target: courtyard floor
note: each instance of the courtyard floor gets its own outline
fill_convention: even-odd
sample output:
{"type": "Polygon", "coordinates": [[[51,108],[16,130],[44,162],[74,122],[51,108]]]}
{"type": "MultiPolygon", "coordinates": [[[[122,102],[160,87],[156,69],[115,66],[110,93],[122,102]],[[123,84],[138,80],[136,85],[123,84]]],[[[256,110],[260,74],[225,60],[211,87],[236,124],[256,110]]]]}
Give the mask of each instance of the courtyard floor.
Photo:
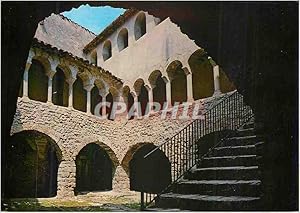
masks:
{"type": "Polygon", "coordinates": [[[130,192],[126,194],[122,193],[122,194],[114,192],[97,192],[93,193],[92,192],[82,195],[76,195],[73,199],[41,198],[23,198],[7,199],[3,199],[1,209],[3,211],[53,211],[139,211],[139,207],[140,197],[139,193],[130,192]]]}

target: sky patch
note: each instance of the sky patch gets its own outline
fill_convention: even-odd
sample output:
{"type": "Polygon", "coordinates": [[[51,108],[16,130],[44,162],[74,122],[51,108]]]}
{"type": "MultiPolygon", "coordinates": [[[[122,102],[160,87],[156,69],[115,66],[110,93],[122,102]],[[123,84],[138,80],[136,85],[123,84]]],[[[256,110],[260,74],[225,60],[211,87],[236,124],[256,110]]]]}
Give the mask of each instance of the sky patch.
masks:
{"type": "Polygon", "coordinates": [[[119,16],[125,12],[125,9],[119,8],[114,8],[109,6],[93,7],[92,7],[88,5],[81,5],[78,9],[73,8],[72,10],[61,13],[68,18],[91,31],[97,35],[101,32],[119,16]]]}

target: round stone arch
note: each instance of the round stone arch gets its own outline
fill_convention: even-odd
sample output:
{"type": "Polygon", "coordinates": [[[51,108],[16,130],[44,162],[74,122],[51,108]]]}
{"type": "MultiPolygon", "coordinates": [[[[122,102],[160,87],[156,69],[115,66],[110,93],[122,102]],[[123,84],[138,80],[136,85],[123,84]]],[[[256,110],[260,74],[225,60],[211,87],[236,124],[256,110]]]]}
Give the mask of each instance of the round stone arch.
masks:
{"type": "Polygon", "coordinates": [[[160,150],[158,150],[152,154],[149,158],[145,159],[143,157],[157,147],[152,143],[138,143],[129,147],[128,151],[123,158],[121,165],[124,170],[128,176],[130,180],[130,190],[147,192],[156,193],[163,189],[170,184],[171,180],[171,167],[170,160],[166,157],[165,153],[160,150]]]}
{"type": "Polygon", "coordinates": [[[169,80],[170,78],[171,84],[171,101],[173,106],[175,102],[180,102],[178,103],[186,102],[188,97],[187,98],[188,93],[187,88],[187,76],[186,78],[187,73],[187,69],[184,68],[182,62],[175,60],[169,64],[166,70],[169,80]]]}
{"type": "Polygon", "coordinates": [[[80,151],[87,145],[93,143],[97,144],[98,145],[103,149],[104,149],[110,158],[115,168],[120,164],[115,151],[108,145],[106,145],[110,143],[106,143],[110,140],[104,136],[100,136],[102,137],[86,137],[80,140],[77,140],[77,143],[79,143],[72,155],[73,160],[75,160],[80,151]]]}
{"type": "Polygon", "coordinates": [[[66,160],[65,159],[66,154],[66,150],[65,150],[61,139],[62,137],[59,133],[48,127],[44,127],[43,125],[27,124],[22,124],[24,125],[19,125],[14,127],[12,130],[10,135],[12,136],[18,133],[20,133],[26,131],[35,131],[45,135],[52,139],[54,142],[55,140],[55,144],[52,144],[61,152],[57,153],[59,154],[60,161],[66,160]]]}
{"type": "Polygon", "coordinates": [[[33,60],[37,60],[39,62],[43,65],[45,70],[45,74],[48,75],[51,70],[51,67],[50,62],[47,57],[46,55],[41,54],[37,54],[32,57],[33,60]]]}
{"type": "Polygon", "coordinates": [[[59,176],[58,171],[60,166],[63,161],[63,155],[62,150],[56,140],[48,134],[46,134],[40,130],[38,131],[32,128],[24,128],[20,131],[15,131],[11,136],[5,148],[8,156],[7,163],[7,170],[5,173],[9,178],[7,183],[5,184],[7,196],[18,197],[51,197],[56,196],[59,192],[58,182],[59,176]],[[26,182],[26,186],[23,186],[24,182],[26,182]]]}

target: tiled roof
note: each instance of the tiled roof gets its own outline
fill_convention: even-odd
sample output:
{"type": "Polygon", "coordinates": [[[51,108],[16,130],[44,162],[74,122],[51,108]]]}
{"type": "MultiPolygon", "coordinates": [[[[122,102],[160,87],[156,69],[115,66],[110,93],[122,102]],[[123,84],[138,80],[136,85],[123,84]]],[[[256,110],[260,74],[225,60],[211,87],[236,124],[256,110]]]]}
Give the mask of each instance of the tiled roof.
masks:
{"type": "Polygon", "coordinates": [[[76,56],[71,53],[46,43],[35,38],[34,38],[32,43],[32,47],[37,47],[44,50],[55,54],[61,57],[70,57],[78,62],[84,64],[82,65],[88,66],[92,68],[97,69],[99,72],[100,73],[112,79],[117,83],[123,83],[121,79],[115,76],[108,71],[102,68],[89,63],[89,61],[82,58],[76,56]]]}
{"type": "Polygon", "coordinates": [[[53,47],[57,47],[59,49],[64,50],[71,53],[76,56],[82,58],[86,58],[82,51],[85,45],[94,39],[97,36],[85,28],[79,25],[67,18],[62,15],[52,14],[39,23],[34,37],[40,41],[42,41],[47,44],[49,44],[53,47]]]}
{"type": "Polygon", "coordinates": [[[121,15],[115,20],[107,27],[96,37],[91,41],[83,48],[83,52],[86,53],[90,52],[93,49],[100,43],[103,41],[114,32],[115,32],[115,30],[124,24],[127,20],[138,12],[138,10],[134,9],[127,9],[124,14],[121,15]]]}

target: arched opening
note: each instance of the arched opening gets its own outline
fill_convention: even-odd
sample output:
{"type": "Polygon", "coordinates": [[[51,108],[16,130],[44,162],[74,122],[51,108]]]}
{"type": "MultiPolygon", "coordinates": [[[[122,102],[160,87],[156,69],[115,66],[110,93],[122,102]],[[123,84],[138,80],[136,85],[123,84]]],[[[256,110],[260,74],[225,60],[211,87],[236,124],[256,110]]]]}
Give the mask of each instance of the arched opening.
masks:
{"type": "Polygon", "coordinates": [[[137,40],[141,37],[146,33],[146,17],[144,13],[142,13],[144,12],[140,13],[137,17],[135,22],[134,29],[135,40],[137,40]]]}
{"type": "Polygon", "coordinates": [[[149,102],[148,91],[146,87],[145,86],[143,79],[137,79],[134,84],[134,86],[133,86],[135,90],[138,95],[138,103],[140,104],[141,108],[141,112],[138,113],[142,115],[142,116],[146,114],[149,110],[147,108],[149,102]]]}
{"type": "Polygon", "coordinates": [[[119,51],[120,51],[126,48],[127,46],[128,48],[128,32],[126,28],[123,28],[119,33],[117,40],[119,51]]]}
{"type": "Polygon", "coordinates": [[[194,99],[196,100],[212,96],[214,92],[214,87],[213,70],[212,66],[209,61],[206,53],[204,50],[200,49],[193,53],[190,57],[188,61],[192,73],[193,95],[194,99]]]}
{"type": "Polygon", "coordinates": [[[143,85],[140,90],[140,93],[138,97],[138,102],[140,103],[141,107],[141,114],[142,116],[148,113],[146,112],[149,112],[148,105],[149,102],[148,91],[145,86],[146,85],[143,85]]]}
{"type": "Polygon", "coordinates": [[[48,77],[46,74],[46,69],[40,61],[33,59],[29,70],[28,77],[28,95],[30,99],[43,102],[47,102],[48,90],[48,77]]]}
{"type": "Polygon", "coordinates": [[[168,159],[163,152],[159,150],[155,152],[147,158],[145,160],[144,156],[157,147],[152,144],[144,144],[140,147],[138,147],[137,151],[134,152],[132,158],[129,162],[130,190],[147,192],[152,193],[157,193],[161,191],[171,183],[171,167],[170,163],[168,159]]]}
{"type": "Polygon", "coordinates": [[[168,76],[171,80],[171,102],[173,106],[175,102],[177,102],[182,103],[187,101],[187,84],[186,75],[183,69],[182,70],[182,66],[181,62],[177,61],[173,61],[168,67],[167,70],[168,76]]]}
{"type": "Polygon", "coordinates": [[[86,112],[86,108],[87,98],[86,90],[84,88],[82,79],[78,76],[77,77],[77,78],[73,85],[73,105],[74,109],[76,109],[83,112],[86,112]]]}
{"type": "MultiPolygon", "coordinates": [[[[98,103],[102,102],[102,97],[99,93],[99,90],[95,85],[91,91],[91,113],[95,115],[95,108],[98,103]]],[[[98,113],[97,111],[97,114],[102,115],[102,110],[100,109],[98,113]]]]}
{"type": "MultiPolygon", "coordinates": [[[[210,97],[213,95],[214,91],[214,85],[213,68],[208,58],[207,54],[204,50],[200,49],[199,49],[192,54],[189,59],[188,62],[191,69],[192,74],[193,94],[194,100],[210,97]]],[[[233,91],[235,88],[233,84],[227,77],[223,70],[220,67],[219,79],[221,92],[225,93],[231,91],[233,91]]]]}
{"type": "Polygon", "coordinates": [[[162,77],[162,75],[160,71],[156,70],[157,71],[152,72],[150,76],[149,77],[149,81],[153,89],[152,91],[153,93],[153,101],[159,103],[162,109],[164,104],[166,101],[166,84],[162,77]]]}
{"type": "Polygon", "coordinates": [[[92,52],[90,57],[91,59],[91,64],[98,66],[97,65],[97,51],[95,50],[93,51],[92,52]]]}
{"type": "Polygon", "coordinates": [[[76,157],[76,184],[75,193],[82,193],[90,191],[105,191],[112,190],[113,163],[106,151],[96,143],[90,143],[83,148],[76,157]]]}
{"type": "Polygon", "coordinates": [[[111,43],[108,39],[107,42],[106,40],[103,46],[103,52],[102,50],[103,60],[105,61],[111,57],[112,55],[112,48],[111,43]]]}
{"type": "Polygon", "coordinates": [[[58,166],[61,160],[61,152],[53,139],[42,133],[35,131],[23,131],[12,136],[8,146],[7,155],[7,162],[5,170],[5,178],[6,182],[5,187],[6,197],[17,198],[23,198],[52,197],[56,196],[57,190],[57,178],[58,166]]]}
{"type": "Polygon", "coordinates": [[[63,106],[67,107],[68,105],[69,90],[69,86],[66,80],[64,72],[59,68],[55,69],[57,70],[54,76],[53,75],[52,85],[52,89],[53,93],[52,98],[52,102],[56,105],[63,106]]]}

